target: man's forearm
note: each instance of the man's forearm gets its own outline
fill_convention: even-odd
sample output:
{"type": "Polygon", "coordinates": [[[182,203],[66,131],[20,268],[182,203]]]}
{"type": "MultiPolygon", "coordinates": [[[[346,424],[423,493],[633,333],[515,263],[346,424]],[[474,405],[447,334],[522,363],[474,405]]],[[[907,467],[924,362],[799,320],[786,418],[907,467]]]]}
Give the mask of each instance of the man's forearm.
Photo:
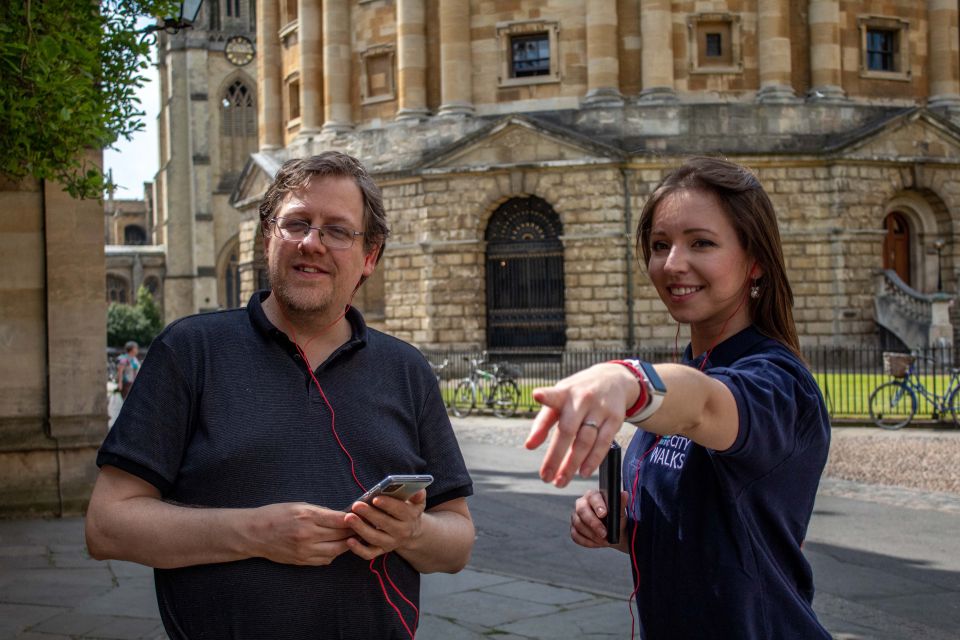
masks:
{"type": "Polygon", "coordinates": [[[86,526],[87,544],[92,556],[98,559],[115,559],[131,561],[157,568],[171,568],[239,560],[252,556],[245,546],[241,533],[246,509],[200,509],[169,504],[157,498],[146,496],[137,496],[115,503],[112,508],[88,511],[86,526]]]}
{"type": "Polygon", "coordinates": [[[422,573],[444,572],[455,573],[463,569],[469,560],[475,538],[475,530],[470,517],[456,510],[435,510],[423,513],[421,533],[412,544],[404,548],[398,548],[396,552],[405,559],[418,571],[422,573]]]}

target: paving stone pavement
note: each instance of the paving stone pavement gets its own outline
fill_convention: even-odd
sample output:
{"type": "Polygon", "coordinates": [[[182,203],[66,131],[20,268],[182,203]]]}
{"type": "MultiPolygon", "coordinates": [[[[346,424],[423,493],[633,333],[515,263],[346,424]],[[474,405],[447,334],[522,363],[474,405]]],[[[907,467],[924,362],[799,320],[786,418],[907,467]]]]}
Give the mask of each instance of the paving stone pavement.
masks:
{"type": "MultiPolygon", "coordinates": [[[[824,534],[807,548],[819,585],[815,609],[837,640],[946,640],[959,637],[953,632],[939,632],[960,618],[960,572],[952,561],[936,567],[924,567],[919,543],[908,539],[884,542],[884,536],[907,535],[911,522],[887,522],[886,512],[870,507],[871,502],[895,509],[907,504],[909,511],[896,511],[911,519],[928,518],[931,525],[913,524],[917,531],[936,525],[941,558],[960,557],[952,531],[957,531],[960,498],[952,494],[937,494],[824,479],[812,533],[820,533],[842,518],[852,530],[842,538],[862,541],[849,548],[839,546],[824,534]],[[883,571],[893,562],[908,565],[904,584],[892,584],[883,571]],[[864,518],[852,518],[852,509],[864,509],[864,518]]],[[[0,521],[0,640],[134,639],[165,640],[153,589],[152,569],[136,564],[116,561],[102,562],[89,559],[83,540],[83,524],[80,518],[0,521]]],[[[478,640],[495,637],[499,640],[629,638],[630,615],[622,589],[578,588],[512,575],[473,564],[457,575],[435,574],[423,576],[422,588],[423,611],[417,636],[419,640],[478,640]]],[[[463,424],[458,427],[467,454],[474,442],[496,449],[499,465],[514,447],[488,441],[484,426],[496,430],[496,439],[508,436],[501,421],[487,425],[475,423],[476,433],[471,435],[463,424]]]]}

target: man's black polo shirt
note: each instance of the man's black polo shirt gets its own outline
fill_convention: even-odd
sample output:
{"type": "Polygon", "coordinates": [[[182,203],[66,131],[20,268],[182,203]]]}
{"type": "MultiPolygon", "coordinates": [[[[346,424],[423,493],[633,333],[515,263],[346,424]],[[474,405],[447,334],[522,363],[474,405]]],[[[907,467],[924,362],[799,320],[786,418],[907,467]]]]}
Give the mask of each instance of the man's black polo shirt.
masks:
{"type": "MultiPolygon", "coordinates": [[[[268,321],[260,305],[268,293],[258,292],[246,308],[192,316],[173,322],[152,344],[136,382],[96,461],[114,466],[156,485],[164,499],[198,507],[256,507],[273,503],[301,501],[342,510],[363,492],[351,476],[350,461],[337,442],[333,429],[353,459],[358,480],[368,488],[389,473],[432,473],[436,479],[428,490],[427,508],[473,493],[471,483],[429,364],[413,346],[366,327],[357,310],[347,312],[353,331],[351,339],[314,370],[329,408],[292,343],[268,321]]],[[[304,567],[278,564],[258,558],[236,562],[155,571],[158,599],[165,626],[172,638],[306,637],[321,638],[377,638],[408,637],[365,561],[348,552],[326,567],[304,567]]],[[[389,576],[411,602],[418,603],[419,574],[396,554],[389,555],[389,576]]],[[[395,592],[390,594],[410,625],[414,613],[395,592]]]]}

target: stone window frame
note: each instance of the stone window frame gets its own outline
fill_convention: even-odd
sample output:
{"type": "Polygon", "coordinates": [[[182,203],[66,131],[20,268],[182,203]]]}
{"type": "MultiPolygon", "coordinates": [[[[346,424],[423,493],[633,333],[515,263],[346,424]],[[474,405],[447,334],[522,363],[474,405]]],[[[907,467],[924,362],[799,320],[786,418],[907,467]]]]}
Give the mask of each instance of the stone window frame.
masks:
{"type": "Polygon", "coordinates": [[[857,21],[860,39],[859,77],[867,79],[889,80],[900,81],[910,81],[912,77],[910,65],[910,46],[909,37],[910,21],[902,18],[886,16],[862,15],[857,17],[857,21]],[[867,36],[870,29],[878,29],[897,32],[897,50],[895,54],[896,70],[891,71],[870,70],[867,65],[867,36]]]}
{"type": "Polygon", "coordinates": [[[744,69],[742,46],[742,19],[739,14],[710,12],[688,15],[687,24],[689,60],[688,69],[691,74],[742,74],[744,69]],[[702,63],[699,44],[702,27],[717,23],[726,23],[729,33],[730,63],[713,65],[702,63]]]}
{"type": "Polygon", "coordinates": [[[561,81],[559,46],[559,21],[527,20],[496,23],[496,45],[499,52],[499,71],[497,79],[499,88],[541,84],[556,83],[561,81]],[[513,36],[527,36],[547,33],[550,56],[550,66],[548,75],[534,76],[512,77],[512,52],[511,41],[513,36]]]}
{"type": "Polygon", "coordinates": [[[299,71],[294,71],[284,78],[283,84],[284,90],[284,101],[283,103],[286,126],[289,129],[299,126],[301,122],[300,104],[301,92],[299,71]],[[296,101],[292,100],[292,91],[296,84],[296,101]],[[295,105],[296,111],[293,110],[295,105]]]}
{"type": "Polygon", "coordinates": [[[362,105],[368,105],[397,100],[396,81],[396,49],[394,45],[384,45],[373,45],[360,53],[361,70],[360,87],[362,105]],[[389,89],[385,95],[369,96],[369,84],[368,63],[371,58],[381,57],[385,55],[388,59],[388,67],[390,71],[387,84],[389,89]]]}

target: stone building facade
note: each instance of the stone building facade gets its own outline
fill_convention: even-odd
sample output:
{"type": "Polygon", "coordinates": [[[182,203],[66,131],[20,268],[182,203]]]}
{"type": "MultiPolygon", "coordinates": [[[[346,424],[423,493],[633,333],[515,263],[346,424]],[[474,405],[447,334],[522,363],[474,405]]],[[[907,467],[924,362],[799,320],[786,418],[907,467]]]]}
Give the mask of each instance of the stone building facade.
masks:
{"type": "Polygon", "coordinates": [[[104,203],[104,230],[106,273],[106,303],[134,304],[140,285],[144,286],[150,291],[161,310],[163,309],[163,285],[165,273],[165,247],[152,243],[154,224],[152,189],[154,183],[144,183],[145,199],[116,199],[109,196],[104,203]]]}
{"type": "Polygon", "coordinates": [[[960,251],[960,45],[958,41],[958,2],[943,0],[589,0],[258,0],[257,9],[259,143],[231,199],[241,215],[239,271],[243,299],[256,288],[260,250],[255,206],[281,161],[337,148],[362,158],[382,187],[393,231],[381,265],[358,304],[377,326],[426,349],[570,349],[672,344],[677,330],[636,261],[633,239],[638,211],[660,177],[690,154],[721,154],[754,168],[778,208],[801,340],[805,345],[874,342],[878,335],[878,277],[928,306],[957,289],[960,251]]]}
{"type": "MultiPolygon", "coordinates": [[[[0,227],[0,291],[5,303],[0,307],[0,516],[77,514],[85,507],[97,470],[93,460],[107,428],[105,310],[103,299],[104,248],[99,216],[102,206],[95,200],[74,200],[56,182],[28,180],[13,182],[0,176],[0,208],[4,213],[0,227]]],[[[99,164],[102,158],[98,151],[88,159],[99,164]]]]}
{"type": "MultiPolygon", "coordinates": [[[[239,216],[229,204],[229,196],[246,161],[257,146],[256,14],[254,0],[206,0],[193,27],[174,34],[161,33],[158,44],[161,100],[159,119],[160,167],[156,177],[152,207],[155,217],[148,244],[162,247],[165,260],[161,291],[165,319],[169,321],[195,312],[240,305],[238,280],[239,216]]],[[[153,252],[139,249],[127,257],[134,263],[138,255],[153,252]]]]}

